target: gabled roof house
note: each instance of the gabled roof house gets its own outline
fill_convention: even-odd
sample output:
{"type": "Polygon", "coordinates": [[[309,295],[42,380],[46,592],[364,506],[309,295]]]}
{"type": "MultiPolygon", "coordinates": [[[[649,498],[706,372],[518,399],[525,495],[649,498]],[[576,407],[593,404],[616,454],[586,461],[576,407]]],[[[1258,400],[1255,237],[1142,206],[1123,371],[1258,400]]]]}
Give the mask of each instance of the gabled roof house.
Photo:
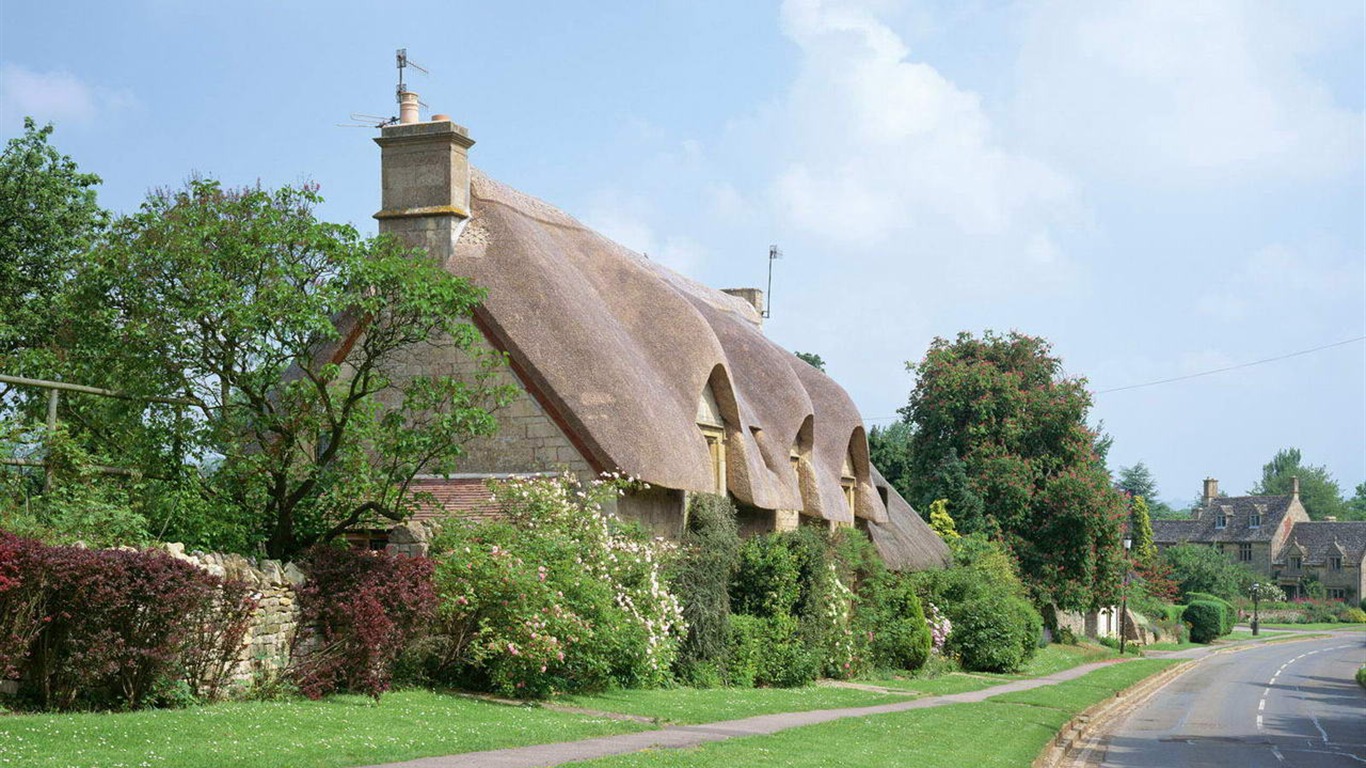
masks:
{"type": "MultiPolygon", "coordinates": [[[[381,129],[382,194],[379,228],[435,255],[451,272],[469,278],[488,292],[474,319],[485,348],[504,353],[510,365],[503,378],[519,392],[514,402],[498,413],[499,434],[469,444],[460,476],[426,479],[426,489],[453,499],[473,498],[466,488],[484,476],[569,470],[584,476],[620,471],[652,486],[618,501],[618,512],[670,537],[682,533],[688,493],[715,492],[730,494],[741,508],[743,531],[780,530],[806,523],[867,529],[891,567],[909,569],[943,566],[949,557],[945,545],[870,464],[865,429],[854,403],[835,381],[763,336],[761,292],[749,289],[727,292],[706,287],[602,236],[561,211],[487,177],[468,165],[469,133],[440,114],[423,123],[405,109],[403,122],[381,129]]],[[[472,372],[476,363],[465,354],[439,359],[422,350],[396,367],[395,376],[417,371],[472,372]]]]}

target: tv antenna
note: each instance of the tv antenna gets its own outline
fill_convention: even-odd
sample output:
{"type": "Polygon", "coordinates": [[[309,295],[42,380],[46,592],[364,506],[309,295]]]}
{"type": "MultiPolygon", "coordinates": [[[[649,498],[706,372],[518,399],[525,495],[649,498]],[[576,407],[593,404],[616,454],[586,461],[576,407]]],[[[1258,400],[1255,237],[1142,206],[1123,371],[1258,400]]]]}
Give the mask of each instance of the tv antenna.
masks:
{"type": "MultiPolygon", "coordinates": [[[[398,81],[395,94],[396,103],[402,106],[402,95],[408,90],[404,80],[404,69],[411,67],[424,74],[430,74],[426,68],[408,58],[406,48],[396,49],[395,61],[398,72],[398,81]]],[[[386,116],[352,112],[349,116],[352,122],[345,124],[336,124],[340,127],[381,128],[400,123],[400,118],[396,116],[386,116]]],[[[426,107],[425,103],[418,101],[421,106],[426,107]]]]}
{"type": "Polygon", "coordinates": [[[396,54],[395,58],[398,71],[398,83],[396,89],[396,102],[401,98],[401,94],[407,91],[404,81],[404,71],[407,67],[411,67],[424,74],[430,74],[428,70],[422,66],[410,60],[407,55],[406,48],[401,48],[396,50],[396,54]]]}
{"type": "Polygon", "coordinates": [[[772,287],[773,265],[774,261],[782,258],[783,254],[776,244],[770,245],[768,257],[768,284],[766,298],[764,304],[765,308],[761,314],[763,318],[767,319],[771,317],[772,297],[772,287]]]}

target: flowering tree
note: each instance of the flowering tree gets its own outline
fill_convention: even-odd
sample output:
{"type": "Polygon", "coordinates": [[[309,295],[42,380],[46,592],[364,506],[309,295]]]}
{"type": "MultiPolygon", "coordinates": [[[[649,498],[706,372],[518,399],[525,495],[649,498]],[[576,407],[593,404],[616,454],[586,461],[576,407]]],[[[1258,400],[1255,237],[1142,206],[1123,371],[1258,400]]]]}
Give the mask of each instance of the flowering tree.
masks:
{"type": "Polygon", "coordinates": [[[1043,339],[1012,333],[1004,337],[987,331],[980,339],[963,332],[955,340],[935,339],[922,362],[911,367],[918,381],[902,414],[913,429],[908,445],[911,498],[926,502],[966,495],[982,501],[984,518],[955,517],[962,533],[998,532],[1020,564],[1036,600],[1070,609],[1086,609],[1115,599],[1122,567],[1120,533],[1125,507],[1104,466],[1105,441],[1085,423],[1090,403],[1084,380],[1063,376],[1061,362],[1043,339]],[[957,487],[947,467],[960,470],[966,487],[957,487]]]}

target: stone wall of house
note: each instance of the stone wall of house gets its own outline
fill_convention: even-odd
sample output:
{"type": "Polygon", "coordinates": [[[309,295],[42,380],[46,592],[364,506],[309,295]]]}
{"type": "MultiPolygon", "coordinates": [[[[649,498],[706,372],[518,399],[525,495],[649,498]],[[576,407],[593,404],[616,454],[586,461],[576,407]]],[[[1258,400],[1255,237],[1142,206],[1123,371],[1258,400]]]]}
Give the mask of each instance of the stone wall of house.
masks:
{"type": "Polygon", "coordinates": [[[653,486],[647,489],[630,491],[624,496],[609,502],[607,511],[613,512],[623,519],[638,522],[655,536],[678,542],[684,532],[686,495],[683,491],[653,486]]]}
{"type": "Polygon", "coordinates": [[[299,629],[299,609],[295,591],[306,581],[303,573],[295,564],[269,560],[256,561],[239,555],[195,552],[186,553],[183,545],[172,543],[163,546],[169,554],[221,578],[244,581],[252,587],[258,603],[232,675],[234,682],[247,683],[259,675],[269,676],[283,670],[289,663],[292,644],[299,629]]]}
{"type": "MultiPolygon", "coordinates": [[[[471,440],[465,444],[458,472],[511,473],[548,472],[566,468],[584,478],[595,476],[591,467],[561,429],[540,406],[509,367],[503,363],[489,382],[493,386],[510,385],[516,390],[512,402],[494,412],[499,426],[496,434],[471,440]]],[[[480,334],[473,348],[465,352],[448,346],[419,345],[405,357],[398,360],[389,372],[399,384],[406,377],[425,375],[453,376],[472,383],[482,371],[481,362],[497,354],[480,334]]]]}

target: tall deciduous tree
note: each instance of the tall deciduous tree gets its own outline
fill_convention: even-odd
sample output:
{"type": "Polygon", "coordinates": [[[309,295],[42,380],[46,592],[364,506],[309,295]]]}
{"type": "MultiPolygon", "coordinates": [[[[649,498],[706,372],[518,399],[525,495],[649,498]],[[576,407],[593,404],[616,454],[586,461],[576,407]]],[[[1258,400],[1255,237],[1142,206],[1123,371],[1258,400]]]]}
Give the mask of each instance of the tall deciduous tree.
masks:
{"type": "Polygon", "coordinates": [[[24,134],[9,141],[0,157],[0,371],[12,374],[40,375],[47,372],[60,318],[54,304],[77,259],[87,250],[107,222],[107,214],[97,205],[96,192],[100,177],[80,171],[74,161],[48,143],[53,130],[51,125],[39,128],[31,118],[26,118],[24,134]]]}
{"type": "Polygon", "coordinates": [[[1285,495],[1291,493],[1295,476],[1299,479],[1301,501],[1311,519],[1321,520],[1328,516],[1341,517],[1348,510],[1342,498],[1341,489],[1324,466],[1303,465],[1301,450],[1294,448],[1288,448],[1278,452],[1263,468],[1261,481],[1249,492],[1255,495],[1285,495]]]}
{"type": "Polygon", "coordinates": [[[469,349],[477,333],[467,321],[482,293],[423,254],[410,251],[390,238],[362,239],[352,227],[321,222],[313,215],[319,197],[314,187],[228,190],[209,180],[193,180],[183,189],[153,193],[138,213],[119,220],[77,277],[72,306],[82,308],[91,325],[89,337],[118,342],[78,349],[87,365],[129,371],[126,387],[150,394],[190,398],[198,403],[176,422],[177,456],[199,464],[195,485],[204,497],[241,515],[271,557],[287,558],[315,542],[332,539],[351,529],[403,518],[412,505],[411,482],[417,473],[450,471],[465,440],[496,428],[488,409],[503,394],[480,380],[468,382],[439,374],[394,378],[394,367],[413,350],[469,349]]]}
{"type": "Polygon", "coordinates": [[[949,498],[960,531],[997,530],[1017,558],[1037,600],[1069,609],[1087,609],[1114,599],[1122,569],[1120,532],[1126,509],[1099,455],[1100,437],[1084,422],[1091,402],[1082,380],[1063,376],[1061,363],[1044,340],[1015,333],[1003,336],[988,332],[979,339],[965,332],[952,341],[936,338],[923,361],[911,367],[918,382],[902,414],[912,426],[909,469],[912,499],[949,498]],[[955,491],[981,500],[983,518],[971,522],[952,500],[955,491]],[[953,489],[953,478],[961,472],[962,489],[953,489]]]}

